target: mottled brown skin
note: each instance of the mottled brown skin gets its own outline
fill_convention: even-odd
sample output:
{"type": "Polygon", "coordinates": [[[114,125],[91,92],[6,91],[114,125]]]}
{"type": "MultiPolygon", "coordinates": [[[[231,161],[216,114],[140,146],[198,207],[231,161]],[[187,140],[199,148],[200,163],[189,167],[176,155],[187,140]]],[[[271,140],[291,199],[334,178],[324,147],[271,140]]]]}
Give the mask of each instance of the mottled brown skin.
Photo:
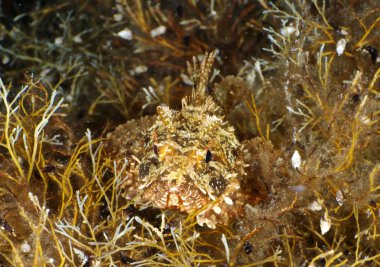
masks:
{"type": "Polygon", "coordinates": [[[240,194],[240,186],[244,171],[244,163],[240,153],[241,145],[235,136],[234,129],[225,122],[212,98],[205,96],[205,87],[214,55],[212,54],[201,63],[200,69],[188,67],[195,80],[196,88],[191,97],[182,101],[182,109],[178,111],[172,110],[166,106],[158,106],[157,111],[157,116],[129,122],[118,127],[114,132],[110,134],[107,146],[114,160],[121,164],[126,157],[128,161],[128,173],[126,197],[135,199],[142,204],[149,204],[159,209],[177,209],[183,212],[192,213],[197,213],[197,220],[200,225],[206,224],[209,228],[215,228],[216,223],[226,224],[241,209],[242,203],[237,200],[240,194]]]}

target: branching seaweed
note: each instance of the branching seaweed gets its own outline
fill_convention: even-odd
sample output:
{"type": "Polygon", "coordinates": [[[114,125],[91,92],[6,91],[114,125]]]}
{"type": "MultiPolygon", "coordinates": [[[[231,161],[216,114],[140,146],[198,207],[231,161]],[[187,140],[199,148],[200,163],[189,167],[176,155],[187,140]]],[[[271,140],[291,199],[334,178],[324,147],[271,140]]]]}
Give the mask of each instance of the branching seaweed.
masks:
{"type": "Polygon", "coordinates": [[[380,188],[379,141],[380,130],[379,89],[380,6],[377,2],[308,0],[256,1],[158,1],[124,0],[91,2],[70,0],[64,3],[39,1],[23,6],[9,4],[1,5],[7,12],[0,14],[0,53],[3,81],[15,83],[7,86],[0,79],[0,266],[206,266],[222,264],[229,266],[380,266],[379,231],[380,188]],[[214,98],[243,143],[241,153],[246,167],[242,186],[246,194],[237,196],[245,202],[244,210],[230,225],[212,230],[197,225],[196,213],[187,215],[168,210],[162,211],[149,206],[136,205],[138,199],[127,199],[129,160],[116,163],[103,147],[104,135],[110,130],[107,123],[153,114],[157,105],[164,103],[177,107],[184,95],[190,93],[193,82],[185,72],[186,62],[194,56],[202,58],[202,53],[215,50],[217,66],[208,85],[203,89],[214,98]],[[92,129],[86,130],[88,118],[101,118],[92,129]],[[23,78],[26,71],[41,79],[23,78]]]}

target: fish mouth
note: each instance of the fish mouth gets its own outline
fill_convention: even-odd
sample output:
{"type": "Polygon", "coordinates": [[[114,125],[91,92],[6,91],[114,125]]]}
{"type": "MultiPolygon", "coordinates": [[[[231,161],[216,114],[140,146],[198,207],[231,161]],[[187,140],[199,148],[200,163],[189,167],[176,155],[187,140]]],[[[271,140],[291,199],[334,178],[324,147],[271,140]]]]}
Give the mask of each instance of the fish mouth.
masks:
{"type": "Polygon", "coordinates": [[[197,208],[198,207],[193,207],[193,202],[191,199],[189,202],[189,195],[183,193],[182,191],[175,187],[169,189],[169,192],[168,192],[162,196],[161,200],[160,202],[156,204],[163,205],[164,203],[164,209],[176,209],[182,211],[186,211],[188,212],[193,210],[197,208]]]}
{"type": "Polygon", "coordinates": [[[143,198],[147,200],[153,204],[156,208],[161,209],[174,209],[189,213],[193,212],[200,209],[206,205],[209,201],[207,194],[202,193],[197,187],[190,183],[182,184],[179,186],[175,186],[167,181],[158,181],[153,183],[145,190],[143,194],[143,198]]]}
{"type": "Polygon", "coordinates": [[[168,192],[166,196],[166,201],[165,208],[170,209],[178,209],[182,211],[186,210],[186,205],[187,207],[189,203],[183,201],[185,200],[179,195],[181,194],[174,192],[168,192]]]}

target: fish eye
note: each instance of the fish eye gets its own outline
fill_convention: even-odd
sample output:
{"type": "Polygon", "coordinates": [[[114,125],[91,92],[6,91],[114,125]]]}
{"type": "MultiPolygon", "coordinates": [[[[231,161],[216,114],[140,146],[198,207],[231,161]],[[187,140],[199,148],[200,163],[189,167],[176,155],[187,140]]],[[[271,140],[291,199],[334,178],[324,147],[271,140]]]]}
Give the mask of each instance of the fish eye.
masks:
{"type": "Polygon", "coordinates": [[[212,161],[213,156],[210,150],[207,150],[205,160],[206,163],[210,163],[208,162],[212,161]]]}
{"type": "Polygon", "coordinates": [[[147,177],[145,176],[149,175],[150,168],[150,164],[148,163],[141,163],[139,167],[139,177],[142,178],[147,177]]]}

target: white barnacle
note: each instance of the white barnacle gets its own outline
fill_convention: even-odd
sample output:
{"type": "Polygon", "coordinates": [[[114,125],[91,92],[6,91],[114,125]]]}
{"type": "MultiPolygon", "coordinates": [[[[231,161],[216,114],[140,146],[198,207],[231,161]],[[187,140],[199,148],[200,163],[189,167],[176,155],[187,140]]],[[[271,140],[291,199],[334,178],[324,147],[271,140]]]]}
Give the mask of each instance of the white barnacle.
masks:
{"type": "Polygon", "coordinates": [[[295,150],[291,159],[292,164],[293,168],[297,169],[298,168],[300,167],[302,163],[302,159],[298,151],[299,150],[295,150]]]}
{"type": "Polygon", "coordinates": [[[148,67],[144,65],[139,65],[135,67],[134,70],[134,74],[141,74],[147,71],[148,69],[148,67]]]}
{"type": "Polygon", "coordinates": [[[285,36],[289,36],[295,33],[296,36],[300,35],[299,34],[299,32],[297,28],[292,26],[285,26],[287,27],[283,27],[280,31],[281,35],[285,36]]]}
{"type": "Polygon", "coordinates": [[[165,33],[167,28],[165,26],[161,25],[162,26],[159,26],[152,30],[150,32],[151,37],[154,38],[165,33]]]}
{"type": "Polygon", "coordinates": [[[232,204],[233,206],[233,202],[231,198],[229,197],[225,197],[224,200],[226,203],[226,204],[231,206],[232,204]]]}
{"type": "Polygon", "coordinates": [[[117,13],[113,15],[113,18],[114,20],[119,22],[120,21],[123,19],[123,15],[119,13],[117,13]]]}
{"type": "Polygon", "coordinates": [[[344,196],[341,190],[338,190],[336,193],[336,199],[339,205],[342,206],[344,201],[344,196]]]}
{"type": "Polygon", "coordinates": [[[61,37],[57,37],[57,39],[56,37],[54,41],[55,45],[62,45],[63,41],[63,38],[61,37]]]}
{"type": "Polygon", "coordinates": [[[76,43],[82,43],[83,41],[80,34],[78,34],[73,37],[73,41],[76,43]]]}
{"type": "Polygon", "coordinates": [[[214,205],[213,210],[216,214],[220,214],[221,212],[221,208],[217,206],[215,206],[214,205]]]}
{"type": "Polygon", "coordinates": [[[31,250],[31,246],[25,241],[26,242],[22,243],[21,247],[20,247],[22,252],[25,253],[29,253],[31,250]]]}
{"type": "Polygon", "coordinates": [[[323,217],[321,217],[320,222],[321,234],[323,235],[329,231],[331,227],[331,220],[328,216],[327,212],[326,211],[323,217]]]}
{"type": "Polygon", "coordinates": [[[345,38],[343,38],[339,40],[338,41],[336,45],[336,51],[338,56],[342,55],[344,52],[346,45],[347,42],[345,38]]]}
{"type": "Polygon", "coordinates": [[[124,29],[118,32],[117,35],[121,38],[127,40],[132,40],[133,36],[132,31],[128,28],[124,28],[124,29]]]}

